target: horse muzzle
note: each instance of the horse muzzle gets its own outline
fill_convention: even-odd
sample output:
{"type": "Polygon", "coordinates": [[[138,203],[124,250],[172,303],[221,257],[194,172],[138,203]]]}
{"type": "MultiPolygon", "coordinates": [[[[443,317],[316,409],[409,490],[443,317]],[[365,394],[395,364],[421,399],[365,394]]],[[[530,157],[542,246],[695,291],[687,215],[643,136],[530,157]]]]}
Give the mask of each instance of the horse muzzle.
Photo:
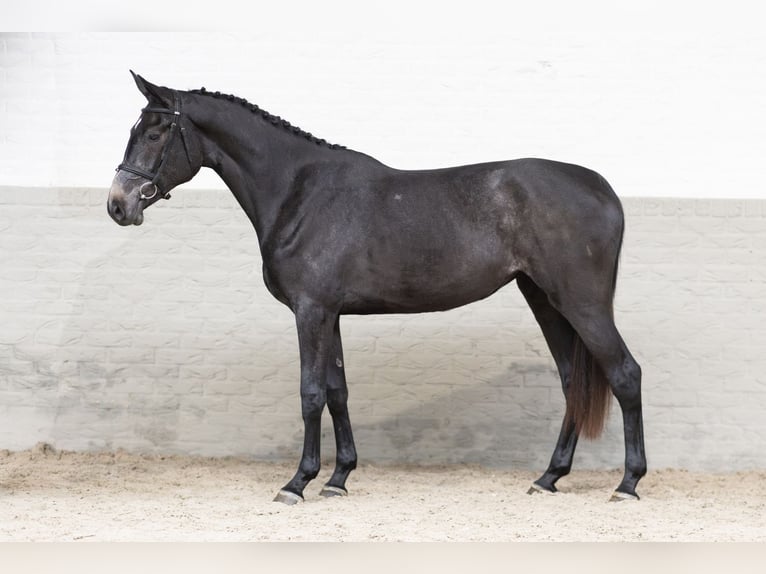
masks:
{"type": "Polygon", "coordinates": [[[107,203],[107,210],[111,218],[117,223],[122,226],[139,225],[143,224],[143,205],[138,193],[127,193],[119,182],[115,181],[111,187],[107,203]]]}

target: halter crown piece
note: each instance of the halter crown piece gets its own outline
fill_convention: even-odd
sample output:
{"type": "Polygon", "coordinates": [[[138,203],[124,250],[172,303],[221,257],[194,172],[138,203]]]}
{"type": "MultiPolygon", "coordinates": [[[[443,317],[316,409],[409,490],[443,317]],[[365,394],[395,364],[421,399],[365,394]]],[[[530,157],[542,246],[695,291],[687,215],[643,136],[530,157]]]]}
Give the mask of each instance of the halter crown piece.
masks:
{"type": "Polygon", "coordinates": [[[153,199],[159,192],[164,199],[171,199],[168,191],[163,192],[157,184],[169,150],[173,143],[176,133],[180,132],[185,154],[190,168],[192,164],[189,155],[185,134],[185,128],[179,124],[182,118],[181,111],[181,101],[177,93],[173,90],[174,102],[174,109],[148,106],[142,109],[140,113],[156,113],[174,115],[170,128],[170,136],[162,151],[159,163],[154,172],[147,171],[127,162],[127,157],[130,148],[126,149],[123,161],[117,166],[116,171],[124,171],[135,174],[148,180],[139,187],[140,199],[147,200],[153,199]],[[150,184],[153,188],[151,195],[146,195],[145,190],[150,184]]]}

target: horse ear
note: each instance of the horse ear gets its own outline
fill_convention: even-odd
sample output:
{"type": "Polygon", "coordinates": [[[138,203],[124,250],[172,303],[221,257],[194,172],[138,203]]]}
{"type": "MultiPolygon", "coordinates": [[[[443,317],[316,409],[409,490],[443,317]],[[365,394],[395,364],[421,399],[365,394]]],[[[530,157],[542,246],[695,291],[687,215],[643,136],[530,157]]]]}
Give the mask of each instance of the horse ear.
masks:
{"type": "Polygon", "coordinates": [[[164,106],[172,106],[173,100],[172,91],[165,87],[156,86],[143,78],[143,77],[130,70],[130,71],[139,90],[146,98],[150,102],[158,103],[164,106]]]}

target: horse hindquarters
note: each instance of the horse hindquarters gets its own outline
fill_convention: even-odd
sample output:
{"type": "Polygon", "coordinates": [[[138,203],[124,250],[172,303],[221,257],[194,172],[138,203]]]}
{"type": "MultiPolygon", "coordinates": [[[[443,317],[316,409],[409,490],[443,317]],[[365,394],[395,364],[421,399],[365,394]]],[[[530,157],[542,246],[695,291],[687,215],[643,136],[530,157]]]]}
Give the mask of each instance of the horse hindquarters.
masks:
{"type": "MultiPolygon", "coordinates": [[[[635,487],[646,471],[641,400],[641,369],[627,348],[614,322],[613,305],[619,256],[624,228],[623,214],[619,201],[603,178],[591,178],[570,190],[571,199],[563,204],[559,218],[548,216],[533,231],[535,252],[530,251],[527,268],[521,269],[546,296],[540,306],[548,305],[561,315],[560,325],[566,324],[573,332],[568,351],[570,359],[568,366],[560,357],[566,350],[553,348],[547,334],[546,338],[562,375],[567,403],[567,412],[551,465],[556,467],[551,475],[551,469],[540,479],[545,490],[554,490],[553,483],[569,467],[561,461],[570,463],[579,432],[593,439],[602,431],[608,405],[607,388],[618,398],[623,416],[625,443],[625,475],[617,490],[617,497],[637,497],[635,487]],[[565,373],[571,375],[567,383],[565,373]],[[550,226],[552,220],[559,226],[550,226]]],[[[538,293],[533,300],[541,301],[543,297],[538,293]]]]}

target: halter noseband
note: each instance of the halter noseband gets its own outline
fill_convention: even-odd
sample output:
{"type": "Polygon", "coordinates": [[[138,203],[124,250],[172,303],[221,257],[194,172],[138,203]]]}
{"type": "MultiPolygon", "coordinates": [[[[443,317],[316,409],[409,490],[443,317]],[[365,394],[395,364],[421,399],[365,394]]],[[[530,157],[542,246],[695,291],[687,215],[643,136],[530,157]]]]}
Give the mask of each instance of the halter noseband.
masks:
{"type": "Polygon", "coordinates": [[[170,199],[170,192],[162,192],[157,184],[169,150],[174,140],[176,133],[180,132],[185,153],[189,167],[192,167],[185,135],[185,128],[180,125],[181,117],[181,101],[176,92],[173,90],[174,100],[174,109],[148,106],[141,110],[142,115],[147,112],[174,115],[170,128],[170,136],[162,151],[159,164],[154,172],[147,171],[128,163],[127,158],[130,147],[126,150],[122,163],[117,166],[116,171],[124,171],[135,174],[148,180],[141,185],[139,189],[140,199],[151,200],[160,192],[164,199],[170,199]],[[148,185],[153,186],[153,191],[150,196],[144,192],[148,185]]]}

